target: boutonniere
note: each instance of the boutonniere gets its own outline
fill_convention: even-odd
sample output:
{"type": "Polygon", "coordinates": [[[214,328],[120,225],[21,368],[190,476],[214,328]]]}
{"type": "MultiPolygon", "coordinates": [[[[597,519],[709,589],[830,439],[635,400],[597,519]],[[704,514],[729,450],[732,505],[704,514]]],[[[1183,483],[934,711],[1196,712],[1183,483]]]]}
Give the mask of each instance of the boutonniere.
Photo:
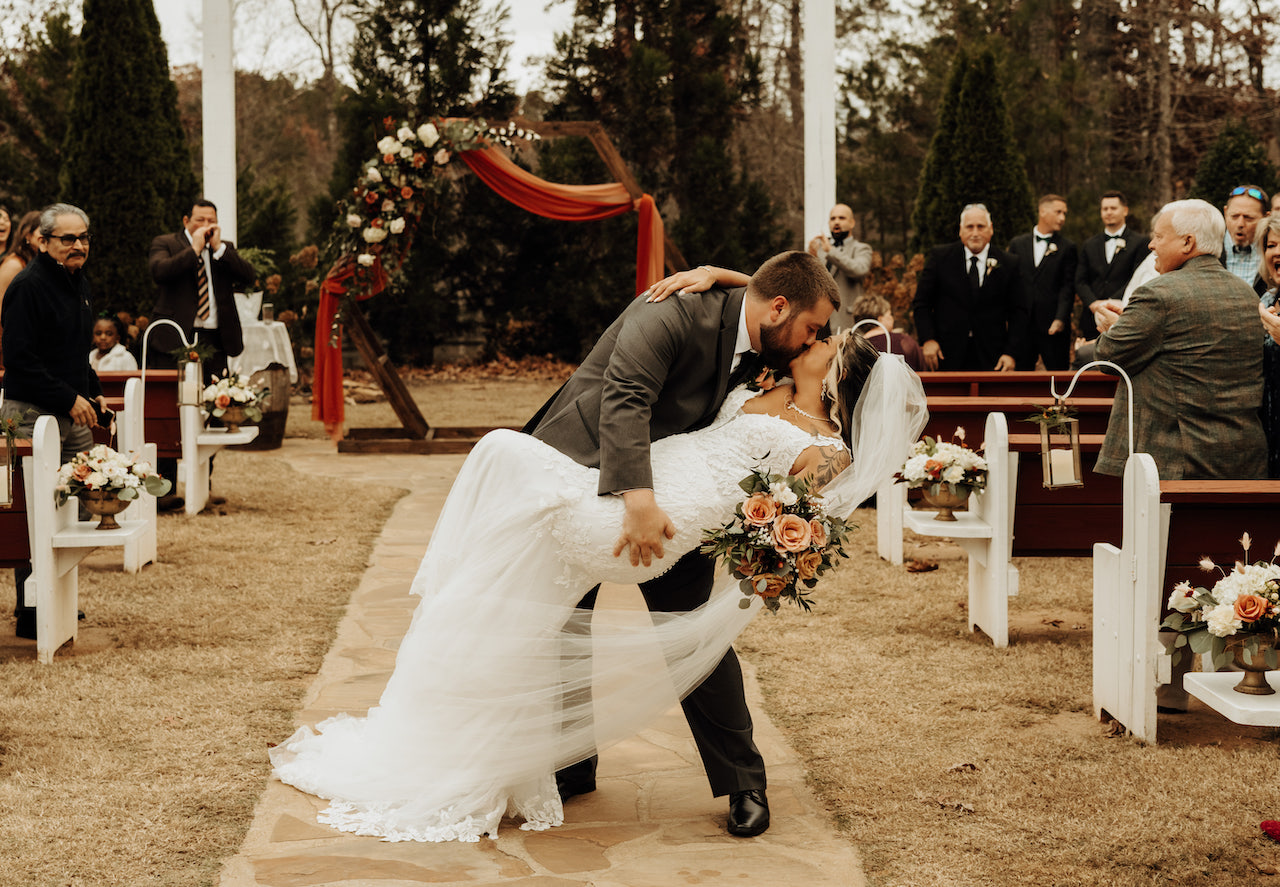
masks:
{"type": "Polygon", "coordinates": [[[1115,252],[1117,253],[1123,250],[1126,245],[1126,241],[1122,238],[1116,238],[1115,241],[1115,252]]]}
{"type": "Polygon", "coordinates": [[[758,391],[768,391],[776,387],[777,381],[772,368],[765,367],[756,378],[749,380],[746,384],[747,390],[758,391]]]}
{"type": "Polygon", "coordinates": [[[1048,242],[1044,256],[1047,257],[1057,252],[1058,248],[1057,244],[1053,242],[1048,242]]]}
{"type": "Polygon", "coordinates": [[[999,264],[995,258],[988,258],[985,263],[986,273],[989,274],[999,266],[999,264]]]}

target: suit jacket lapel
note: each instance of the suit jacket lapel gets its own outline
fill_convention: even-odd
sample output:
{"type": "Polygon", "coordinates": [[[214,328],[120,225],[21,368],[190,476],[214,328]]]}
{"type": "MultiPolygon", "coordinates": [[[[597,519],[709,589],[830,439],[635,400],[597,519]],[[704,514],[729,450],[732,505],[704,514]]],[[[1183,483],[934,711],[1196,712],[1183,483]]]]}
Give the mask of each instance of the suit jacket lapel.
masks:
{"type": "Polygon", "coordinates": [[[708,413],[699,418],[700,423],[714,417],[724,400],[728,389],[728,382],[737,339],[738,325],[745,293],[745,289],[730,292],[725,301],[722,313],[716,362],[716,395],[708,413]]]}

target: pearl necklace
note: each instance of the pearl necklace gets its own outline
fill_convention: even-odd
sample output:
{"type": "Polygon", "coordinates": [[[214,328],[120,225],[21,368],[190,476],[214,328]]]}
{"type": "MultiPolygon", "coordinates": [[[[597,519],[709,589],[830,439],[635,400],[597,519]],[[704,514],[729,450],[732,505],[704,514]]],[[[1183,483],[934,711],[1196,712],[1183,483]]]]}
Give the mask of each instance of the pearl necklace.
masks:
{"type": "Polygon", "coordinates": [[[828,425],[832,424],[829,418],[816,416],[798,407],[795,403],[792,397],[788,396],[785,405],[787,409],[791,410],[813,421],[828,425]]]}

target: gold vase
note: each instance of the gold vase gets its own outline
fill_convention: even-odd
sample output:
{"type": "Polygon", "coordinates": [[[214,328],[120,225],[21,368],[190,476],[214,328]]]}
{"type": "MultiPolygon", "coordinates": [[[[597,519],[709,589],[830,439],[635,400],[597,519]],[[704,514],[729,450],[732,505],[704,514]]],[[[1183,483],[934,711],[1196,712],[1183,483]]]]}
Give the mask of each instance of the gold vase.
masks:
{"type": "Polygon", "coordinates": [[[100,517],[96,529],[101,530],[121,529],[114,516],[127,508],[131,500],[121,500],[115,490],[103,490],[91,491],[85,490],[76,494],[88,513],[100,517]]]}
{"type": "Polygon", "coordinates": [[[930,506],[939,509],[934,519],[938,521],[957,521],[953,510],[966,505],[970,492],[970,487],[943,483],[935,485],[922,487],[922,493],[925,503],[930,506]],[[931,492],[932,488],[937,492],[931,492]]]}
{"type": "Polygon", "coordinates": [[[1246,663],[1243,658],[1244,644],[1242,640],[1233,645],[1234,663],[1244,674],[1240,682],[1232,688],[1237,692],[1250,695],[1271,695],[1276,692],[1270,685],[1266,676],[1269,669],[1265,656],[1266,650],[1273,646],[1270,637],[1264,639],[1260,638],[1256,649],[1252,655],[1252,663],[1246,663]]]}
{"type": "Polygon", "coordinates": [[[218,417],[226,429],[228,433],[234,433],[240,431],[240,425],[246,421],[246,414],[245,409],[241,406],[233,405],[225,408],[222,415],[218,417]]]}

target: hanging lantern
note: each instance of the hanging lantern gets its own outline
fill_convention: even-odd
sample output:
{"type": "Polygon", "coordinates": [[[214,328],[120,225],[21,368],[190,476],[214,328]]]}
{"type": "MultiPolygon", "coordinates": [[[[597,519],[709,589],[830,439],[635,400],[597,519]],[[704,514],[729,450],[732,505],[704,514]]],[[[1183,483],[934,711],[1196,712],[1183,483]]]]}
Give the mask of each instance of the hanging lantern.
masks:
{"type": "Polygon", "coordinates": [[[1068,414],[1066,404],[1060,400],[1053,406],[1045,409],[1039,421],[1040,427],[1043,485],[1047,489],[1083,486],[1079,439],[1079,421],[1068,414]]]}
{"type": "Polygon", "coordinates": [[[202,375],[202,361],[193,350],[185,361],[178,361],[179,372],[178,401],[179,407],[186,406],[202,407],[202,397],[203,387],[201,383],[202,375]]]}

